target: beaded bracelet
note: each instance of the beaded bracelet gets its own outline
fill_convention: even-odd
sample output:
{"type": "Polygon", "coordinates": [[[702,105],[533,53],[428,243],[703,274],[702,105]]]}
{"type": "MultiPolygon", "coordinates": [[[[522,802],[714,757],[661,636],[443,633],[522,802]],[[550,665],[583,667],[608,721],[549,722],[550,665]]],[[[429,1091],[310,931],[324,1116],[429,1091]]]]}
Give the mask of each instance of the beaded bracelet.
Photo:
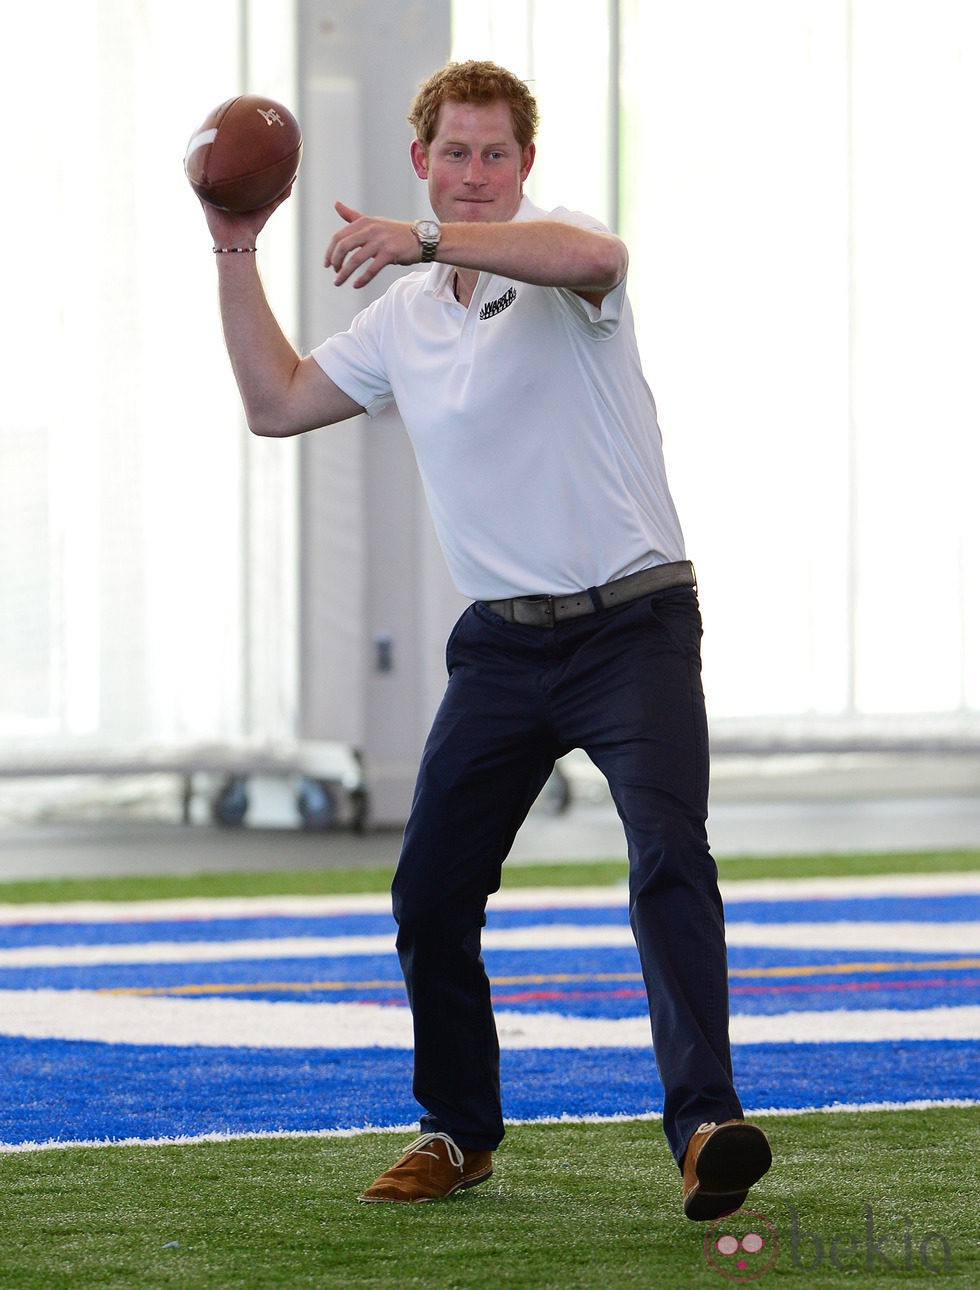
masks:
{"type": "Polygon", "coordinates": [[[256,253],[256,248],[247,246],[235,247],[219,247],[215,246],[212,251],[216,254],[236,253],[243,254],[252,254],[256,253]]]}

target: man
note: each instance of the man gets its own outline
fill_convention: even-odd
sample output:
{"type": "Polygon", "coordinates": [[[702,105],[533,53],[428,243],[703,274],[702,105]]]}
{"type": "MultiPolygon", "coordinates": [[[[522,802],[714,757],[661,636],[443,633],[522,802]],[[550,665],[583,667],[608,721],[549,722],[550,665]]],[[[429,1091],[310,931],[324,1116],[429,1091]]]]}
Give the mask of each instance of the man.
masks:
{"type": "Polygon", "coordinates": [[[487,906],[513,838],[560,755],[582,746],[604,773],[628,834],[631,920],[647,989],[655,1053],[665,1091],[664,1130],[680,1170],[686,1216],[708,1220],[738,1207],[772,1160],[764,1133],[746,1122],[732,1082],[723,912],[707,838],[707,738],[700,678],[700,619],[694,578],[666,482],[656,408],[642,375],[625,288],[627,248],[595,220],[566,211],[540,212],[522,193],[535,156],[536,103],[523,82],[492,63],[449,64],[422,85],[409,117],[417,132],[410,156],[437,219],[415,222],[365,216],[337,202],[344,224],[325,252],[335,283],[363,287],[386,265],[432,265],[398,280],[344,331],[300,359],[271,314],[250,252],[272,209],[241,217],[206,208],[217,254],[220,300],[228,348],[251,429],[260,435],[294,435],[396,402],[415,449],[433,518],[456,584],[473,602],[452,631],[447,650],[449,684],[426,745],[393,888],[397,945],[415,1025],[415,1096],[424,1109],[421,1138],[359,1198],[369,1203],[438,1199],[486,1180],[503,1133],[497,1039],[479,940],[487,906]]]}

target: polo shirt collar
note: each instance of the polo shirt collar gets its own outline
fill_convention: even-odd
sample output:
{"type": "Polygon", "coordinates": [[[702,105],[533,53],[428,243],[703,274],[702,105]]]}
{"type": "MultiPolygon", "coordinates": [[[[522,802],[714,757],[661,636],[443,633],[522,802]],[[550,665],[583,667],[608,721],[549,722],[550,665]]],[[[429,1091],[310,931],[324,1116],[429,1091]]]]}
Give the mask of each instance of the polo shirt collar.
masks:
{"type": "MultiPolygon", "coordinates": [[[[437,298],[455,301],[452,281],[456,266],[441,262],[433,262],[429,268],[424,291],[437,298]]],[[[546,213],[534,205],[525,194],[517,211],[511,219],[515,222],[522,222],[545,218],[546,213]]]]}

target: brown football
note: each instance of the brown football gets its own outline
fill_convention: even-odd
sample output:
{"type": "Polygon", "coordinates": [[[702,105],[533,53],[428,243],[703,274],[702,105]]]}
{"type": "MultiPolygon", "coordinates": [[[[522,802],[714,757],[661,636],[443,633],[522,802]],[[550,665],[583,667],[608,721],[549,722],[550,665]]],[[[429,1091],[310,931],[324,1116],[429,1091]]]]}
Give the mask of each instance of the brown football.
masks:
{"type": "Polygon", "coordinates": [[[298,171],[302,150],[302,134],[297,120],[285,106],[269,98],[257,95],[242,95],[228,100],[210,112],[190,139],[184,160],[185,174],[196,193],[205,201],[224,210],[241,213],[259,209],[273,202],[286,190],[298,171]]]}

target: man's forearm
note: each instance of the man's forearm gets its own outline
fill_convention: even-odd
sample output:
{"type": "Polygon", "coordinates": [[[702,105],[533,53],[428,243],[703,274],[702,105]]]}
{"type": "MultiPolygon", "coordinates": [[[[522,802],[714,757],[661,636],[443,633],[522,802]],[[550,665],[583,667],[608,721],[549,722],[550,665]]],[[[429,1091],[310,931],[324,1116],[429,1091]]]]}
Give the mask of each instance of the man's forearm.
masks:
{"type": "Polygon", "coordinates": [[[303,360],[284,334],[268,301],[252,254],[219,255],[219,300],[225,340],[250,430],[259,436],[288,437],[359,414],[363,409],[339,390],[309,357],[303,360]]]}
{"type": "MultiPolygon", "coordinates": [[[[554,220],[491,222],[445,222],[435,259],[462,269],[490,272],[541,286],[561,287],[585,294],[609,292],[625,278],[628,261],[626,247],[616,236],[554,220]]],[[[338,202],[335,207],[347,224],[333,236],[325,254],[325,265],[336,270],[336,285],[349,281],[356,289],[367,285],[386,265],[412,265],[420,262],[420,245],[409,222],[366,216],[338,202]]]]}
{"type": "Polygon", "coordinates": [[[563,287],[578,292],[599,292],[612,290],[625,277],[628,259],[625,245],[613,235],[580,228],[561,221],[546,220],[502,223],[475,223],[455,222],[442,225],[442,234],[435,259],[461,268],[488,272],[541,286],[563,287]]]}
{"type": "Polygon", "coordinates": [[[299,361],[299,356],[283,333],[268,303],[259,275],[255,255],[218,255],[220,309],[225,341],[250,428],[267,425],[281,414],[290,380],[299,361]]]}

